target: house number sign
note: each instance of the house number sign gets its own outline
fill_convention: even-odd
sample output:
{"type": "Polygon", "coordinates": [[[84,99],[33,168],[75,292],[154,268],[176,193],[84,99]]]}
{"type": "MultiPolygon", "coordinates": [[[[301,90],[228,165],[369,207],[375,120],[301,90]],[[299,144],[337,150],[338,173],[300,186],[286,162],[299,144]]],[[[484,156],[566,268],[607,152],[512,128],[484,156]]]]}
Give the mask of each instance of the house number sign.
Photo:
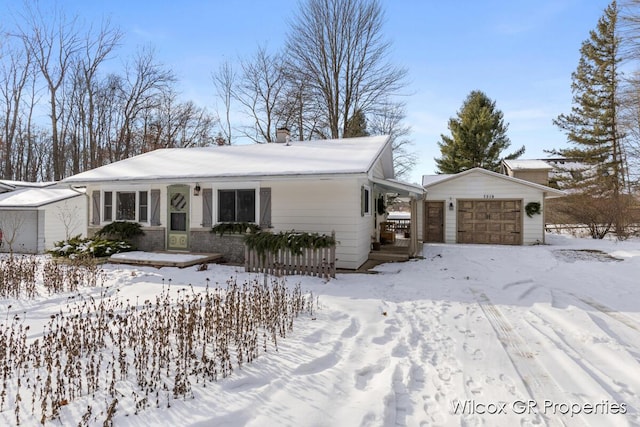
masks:
{"type": "Polygon", "coordinates": [[[485,199],[494,199],[494,195],[492,194],[486,194],[482,197],[485,199]]]}

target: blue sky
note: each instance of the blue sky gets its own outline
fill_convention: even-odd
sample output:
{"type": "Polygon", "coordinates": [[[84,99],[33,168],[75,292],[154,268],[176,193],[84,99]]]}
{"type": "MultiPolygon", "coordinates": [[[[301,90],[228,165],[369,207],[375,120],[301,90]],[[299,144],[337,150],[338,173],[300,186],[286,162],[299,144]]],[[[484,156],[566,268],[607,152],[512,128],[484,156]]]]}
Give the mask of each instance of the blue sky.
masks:
{"type": "MultiPolygon", "coordinates": [[[[447,122],[458,111],[470,91],[483,90],[504,114],[513,149],[526,145],[525,159],[545,157],[543,150],[565,146],[565,137],[552,123],[552,118],[571,109],[571,74],[578,64],[580,44],[586,39],[609,2],[604,0],[386,0],[382,3],[386,18],[384,31],[392,46],[389,59],[409,70],[406,101],[407,107],[407,122],[413,129],[411,137],[420,160],[408,181],[420,182],[421,175],[435,173],[434,157],[441,155],[437,145],[442,133],[448,134],[447,122]]],[[[125,34],[123,47],[112,61],[120,61],[139,46],[149,44],[155,47],[158,59],[177,73],[184,96],[214,110],[216,100],[210,74],[225,60],[235,61],[238,57],[251,55],[259,44],[274,50],[281,47],[287,31],[287,23],[297,9],[298,2],[293,0],[247,1],[224,1],[184,0],[180,1],[146,0],[66,0],[61,3],[69,15],[77,14],[82,18],[97,22],[103,17],[109,17],[125,34]]],[[[0,8],[14,7],[14,1],[0,0],[0,8]]]]}

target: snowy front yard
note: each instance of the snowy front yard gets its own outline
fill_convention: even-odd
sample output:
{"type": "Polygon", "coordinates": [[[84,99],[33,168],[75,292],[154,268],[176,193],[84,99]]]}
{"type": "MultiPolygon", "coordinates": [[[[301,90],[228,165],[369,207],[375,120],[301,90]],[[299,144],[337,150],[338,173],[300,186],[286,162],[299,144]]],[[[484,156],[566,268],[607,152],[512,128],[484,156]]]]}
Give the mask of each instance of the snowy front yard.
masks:
{"type": "MultiPolygon", "coordinates": [[[[134,395],[142,395],[131,380],[119,380],[115,386],[120,397],[112,418],[115,426],[181,425],[208,426],[504,426],[524,425],[611,426],[640,425],[640,241],[610,242],[548,235],[548,245],[529,247],[501,247],[466,245],[424,245],[424,260],[378,266],[379,274],[341,274],[329,282],[307,277],[288,277],[287,284],[292,288],[300,282],[303,293],[314,295],[314,311],[301,313],[291,333],[253,361],[216,382],[193,384],[193,397],[175,399],[137,411],[134,395]]],[[[42,337],[44,322],[71,303],[108,296],[133,301],[154,299],[171,280],[171,288],[201,293],[208,283],[224,283],[232,276],[239,282],[257,278],[233,267],[212,265],[206,270],[106,265],[104,288],[82,288],[77,293],[27,299],[0,300],[0,311],[4,324],[17,315],[30,327],[28,339],[42,337]]],[[[85,420],[87,425],[103,425],[111,399],[103,392],[78,397],[61,407],[59,420],[46,422],[55,425],[78,425],[90,405],[93,411],[85,420]]],[[[15,425],[15,396],[8,395],[0,416],[0,425],[15,425]]],[[[22,398],[21,425],[39,426],[40,418],[30,416],[32,402],[22,398]]],[[[35,380],[27,370],[23,379],[35,380]]]]}

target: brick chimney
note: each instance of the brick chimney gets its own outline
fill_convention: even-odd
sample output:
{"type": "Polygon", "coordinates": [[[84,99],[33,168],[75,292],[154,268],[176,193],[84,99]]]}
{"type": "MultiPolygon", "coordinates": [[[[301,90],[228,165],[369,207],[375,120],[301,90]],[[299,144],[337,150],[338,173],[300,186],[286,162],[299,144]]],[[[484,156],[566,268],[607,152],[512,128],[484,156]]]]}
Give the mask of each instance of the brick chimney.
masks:
{"type": "Polygon", "coordinates": [[[276,130],[276,138],[275,142],[278,143],[289,143],[290,139],[290,132],[288,128],[286,127],[281,127],[276,130]]]}

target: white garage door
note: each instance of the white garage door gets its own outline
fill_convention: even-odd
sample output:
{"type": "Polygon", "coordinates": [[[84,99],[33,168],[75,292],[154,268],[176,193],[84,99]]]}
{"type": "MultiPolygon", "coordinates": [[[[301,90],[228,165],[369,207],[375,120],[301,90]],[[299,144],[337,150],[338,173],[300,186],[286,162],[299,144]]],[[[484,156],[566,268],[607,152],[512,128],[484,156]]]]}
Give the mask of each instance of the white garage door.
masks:
{"type": "Polygon", "coordinates": [[[2,243],[0,247],[0,252],[9,252],[11,240],[13,241],[11,245],[15,253],[37,253],[37,235],[38,229],[37,224],[38,212],[33,210],[25,211],[20,211],[4,210],[0,212],[0,228],[3,234],[2,243]]]}

